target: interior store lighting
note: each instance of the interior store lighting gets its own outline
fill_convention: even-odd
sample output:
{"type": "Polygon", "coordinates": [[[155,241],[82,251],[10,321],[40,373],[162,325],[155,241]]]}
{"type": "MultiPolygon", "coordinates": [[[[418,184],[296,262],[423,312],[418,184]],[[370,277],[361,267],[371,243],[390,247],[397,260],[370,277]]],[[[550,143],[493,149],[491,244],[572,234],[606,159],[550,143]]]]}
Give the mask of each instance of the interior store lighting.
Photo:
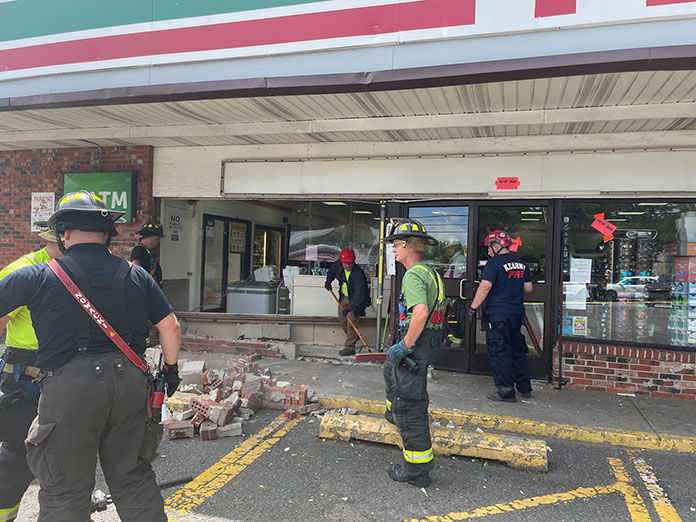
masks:
{"type": "Polygon", "coordinates": [[[543,211],[521,211],[521,214],[524,215],[542,215],[543,213],[543,211]]]}
{"type": "Polygon", "coordinates": [[[616,214],[621,215],[629,215],[627,216],[636,215],[644,215],[645,213],[645,211],[621,211],[616,214]]]}
{"type": "Polygon", "coordinates": [[[371,215],[372,213],[371,211],[367,210],[354,210],[353,213],[356,214],[366,214],[371,215]]]}
{"type": "Polygon", "coordinates": [[[642,202],[638,203],[638,206],[664,206],[668,204],[667,202],[642,202]]]}
{"type": "Polygon", "coordinates": [[[344,206],[347,204],[343,202],[333,201],[325,201],[323,202],[325,205],[332,206],[344,206]]]}
{"type": "Polygon", "coordinates": [[[520,221],[530,221],[537,222],[541,220],[538,218],[521,218],[520,221]]]}

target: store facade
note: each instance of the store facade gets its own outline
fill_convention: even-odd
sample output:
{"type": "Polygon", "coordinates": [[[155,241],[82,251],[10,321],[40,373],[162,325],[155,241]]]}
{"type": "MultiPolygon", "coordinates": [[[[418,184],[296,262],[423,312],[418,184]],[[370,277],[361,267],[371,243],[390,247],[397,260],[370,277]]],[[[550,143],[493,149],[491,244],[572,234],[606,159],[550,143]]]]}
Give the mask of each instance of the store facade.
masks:
{"type": "MultiPolygon", "coordinates": [[[[18,24],[4,36],[0,56],[0,158],[6,169],[15,169],[18,155],[36,157],[72,146],[82,155],[139,146],[152,155],[151,175],[138,178],[139,201],[148,207],[126,226],[136,228],[140,219],[159,217],[167,232],[162,245],[165,291],[177,310],[200,317],[264,316],[272,321],[329,323],[336,307],[323,286],[323,272],[342,248],[352,247],[371,278],[374,304],[377,300],[380,215],[420,218],[441,244],[426,255],[442,273],[450,303],[446,341],[438,367],[467,372],[488,371],[481,326],[467,323],[463,311],[475,291],[484,257],[481,240],[488,230],[503,228],[522,241],[518,252],[532,270],[535,289],[528,302],[529,338],[535,375],[542,378],[550,367],[575,387],[696,399],[696,265],[694,144],[696,126],[696,2],[652,0],[626,2],[533,0],[488,2],[438,0],[338,2],[266,1],[231,12],[223,1],[185,9],[167,1],[156,9],[127,1],[109,27],[87,14],[55,19],[58,30],[18,24]],[[323,34],[304,33],[306,27],[324,27],[323,34]],[[544,358],[535,355],[534,338],[544,358]]],[[[43,173],[30,190],[62,192],[61,169],[43,173]]],[[[21,1],[0,5],[0,13],[26,16],[21,1]]],[[[386,320],[391,279],[387,277],[382,319],[386,320]]],[[[86,164],[72,167],[79,171],[105,171],[86,164]]]]}

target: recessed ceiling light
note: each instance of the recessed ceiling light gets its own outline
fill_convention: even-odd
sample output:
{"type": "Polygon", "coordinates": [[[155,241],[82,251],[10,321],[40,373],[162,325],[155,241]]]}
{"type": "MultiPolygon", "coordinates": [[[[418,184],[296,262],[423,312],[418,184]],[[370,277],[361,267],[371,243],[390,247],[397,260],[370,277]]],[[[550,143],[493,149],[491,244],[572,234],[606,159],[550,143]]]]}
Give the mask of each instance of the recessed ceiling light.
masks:
{"type": "Polygon", "coordinates": [[[621,211],[616,214],[620,215],[644,215],[645,213],[645,211],[621,211]]]}
{"type": "Polygon", "coordinates": [[[638,203],[638,206],[664,206],[668,204],[667,202],[642,202],[638,203]]]}
{"type": "Polygon", "coordinates": [[[372,213],[371,211],[365,210],[354,210],[353,213],[356,214],[364,214],[371,215],[372,213]]]}
{"type": "Polygon", "coordinates": [[[610,218],[610,222],[624,222],[629,220],[626,218],[610,218]]]}
{"type": "Polygon", "coordinates": [[[521,214],[526,215],[543,215],[543,211],[521,211],[521,214]]]}
{"type": "Polygon", "coordinates": [[[347,204],[343,202],[333,201],[325,201],[323,202],[325,205],[334,206],[344,206],[347,204]]]}
{"type": "Polygon", "coordinates": [[[537,222],[541,220],[538,218],[521,218],[520,221],[532,221],[537,222]]]}

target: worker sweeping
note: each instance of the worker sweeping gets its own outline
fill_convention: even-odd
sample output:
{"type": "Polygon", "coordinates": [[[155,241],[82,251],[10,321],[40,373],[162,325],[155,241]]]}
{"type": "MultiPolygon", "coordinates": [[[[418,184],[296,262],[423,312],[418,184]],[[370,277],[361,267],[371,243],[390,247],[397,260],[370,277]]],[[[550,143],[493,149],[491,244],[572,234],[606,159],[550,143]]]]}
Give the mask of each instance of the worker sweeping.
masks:
{"type": "Polygon", "coordinates": [[[412,483],[419,487],[427,487],[430,483],[429,473],[434,467],[428,415],[427,367],[434,362],[440,348],[445,311],[444,287],[439,274],[429,265],[421,260],[427,245],[436,245],[437,241],[427,233],[425,227],[418,221],[407,219],[396,223],[384,242],[391,242],[396,260],[406,268],[402,281],[402,288],[399,298],[399,329],[395,339],[396,343],[389,348],[383,371],[386,390],[386,419],[397,426],[403,442],[403,464],[391,464],[387,473],[393,481],[412,483]]]}
{"type": "Polygon", "coordinates": [[[339,260],[333,263],[328,272],[325,283],[325,287],[328,291],[332,290],[332,283],[335,278],[339,284],[339,291],[338,318],[342,328],[346,335],[343,349],[339,351],[339,356],[348,356],[355,355],[355,345],[359,338],[357,331],[359,324],[359,318],[365,314],[365,309],[372,304],[368,289],[367,281],[364,271],[355,262],[355,254],[353,250],[347,248],[341,251],[339,260]],[[349,325],[348,317],[354,326],[349,325]]]}

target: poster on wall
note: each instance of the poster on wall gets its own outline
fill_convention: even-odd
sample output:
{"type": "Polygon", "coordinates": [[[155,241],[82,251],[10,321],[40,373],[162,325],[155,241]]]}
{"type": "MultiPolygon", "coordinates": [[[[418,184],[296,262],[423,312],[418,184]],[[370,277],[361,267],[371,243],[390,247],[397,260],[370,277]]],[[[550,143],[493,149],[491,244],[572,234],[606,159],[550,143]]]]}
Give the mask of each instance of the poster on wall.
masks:
{"type": "Polygon", "coordinates": [[[573,316],[573,331],[572,335],[577,336],[582,336],[587,337],[587,317],[581,316],[573,316]]]}
{"type": "Polygon", "coordinates": [[[245,223],[235,222],[233,221],[229,223],[229,253],[244,253],[246,249],[247,239],[247,224],[245,223]]]}
{"type": "Polygon", "coordinates": [[[38,221],[47,221],[53,212],[55,207],[55,194],[52,192],[33,192],[31,199],[31,232],[39,232],[42,229],[34,224],[38,221]]]}

